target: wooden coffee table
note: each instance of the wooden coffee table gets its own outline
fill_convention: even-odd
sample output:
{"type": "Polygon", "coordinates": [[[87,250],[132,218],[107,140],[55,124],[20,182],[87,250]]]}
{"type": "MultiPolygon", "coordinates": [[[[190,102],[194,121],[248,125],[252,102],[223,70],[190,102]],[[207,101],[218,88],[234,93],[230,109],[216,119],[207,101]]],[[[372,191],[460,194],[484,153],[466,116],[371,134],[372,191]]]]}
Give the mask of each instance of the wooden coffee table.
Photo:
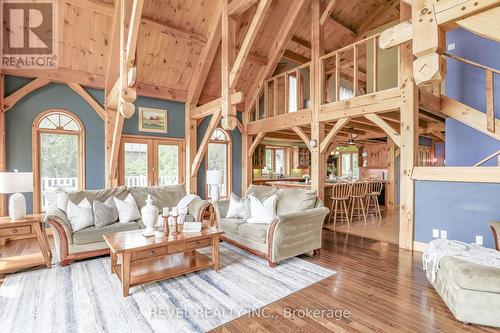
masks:
{"type": "Polygon", "coordinates": [[[171,235],[162,238],[144,237],[141,230],[127,231],[104,235],[104,238],[110,249],[111,263],[111,271],[116,273],[122,283],[124,297],[129,296],[129,287],[155,281],[162,280],[212,267],[216,272],[219,268],[219,243],[220,235],[224,233],[216,228],[211,227],[202,229],[200,233],[180,233],[175,237],[171,235]],[[211,258],[195,250],[207,247],[211,247],[211,258]],[[120,257],[121,263],[117,264],[120,257]]]}

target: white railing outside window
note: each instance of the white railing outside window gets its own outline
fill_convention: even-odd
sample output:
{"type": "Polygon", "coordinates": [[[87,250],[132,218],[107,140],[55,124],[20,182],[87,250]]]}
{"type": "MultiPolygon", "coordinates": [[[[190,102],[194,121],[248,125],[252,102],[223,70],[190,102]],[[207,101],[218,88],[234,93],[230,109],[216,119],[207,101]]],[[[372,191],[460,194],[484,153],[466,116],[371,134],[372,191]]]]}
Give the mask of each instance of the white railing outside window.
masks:
{"type": "Polygon", "coordinates": [[[54,204],[57,198],[57,192],[59,191],[78,190],[78,178],[52,178],[46,177],[41,179],[42,197],[42,209],[49,207],[54,204]]]}

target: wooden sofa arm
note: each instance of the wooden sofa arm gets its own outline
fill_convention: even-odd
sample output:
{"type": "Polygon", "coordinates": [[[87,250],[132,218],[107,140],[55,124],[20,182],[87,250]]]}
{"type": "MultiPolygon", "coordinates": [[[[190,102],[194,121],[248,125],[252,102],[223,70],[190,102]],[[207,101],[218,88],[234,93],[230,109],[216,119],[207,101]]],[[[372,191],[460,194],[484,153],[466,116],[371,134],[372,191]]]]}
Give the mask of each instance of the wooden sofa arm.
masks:
{"type": "Polygon", "coordinates": [[[55,245],[59,247],[58,251],[59,257],[60,262],[61,260],[61,265],[64,266],[69,253],[69,246],[68,235],[66,229],[61,222],[53,218],[49,218],[45,221],[50,224],[56,232],[53,235],[56,244],[55,245]]]}

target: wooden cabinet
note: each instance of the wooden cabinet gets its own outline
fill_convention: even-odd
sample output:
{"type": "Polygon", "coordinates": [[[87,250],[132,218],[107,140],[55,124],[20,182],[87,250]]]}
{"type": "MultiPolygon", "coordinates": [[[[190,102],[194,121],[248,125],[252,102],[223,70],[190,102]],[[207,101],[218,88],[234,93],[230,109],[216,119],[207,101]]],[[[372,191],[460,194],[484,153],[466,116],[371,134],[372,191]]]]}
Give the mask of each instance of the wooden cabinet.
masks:
{"type": "Polygon", "coordinates": [[[306,169],[310,168],[311,153],[310,153],[309,149],[300,147],[293,147],[292,150],[292,161],[293,159],[292,167],[295,169],[306,169]]]}
{"type": "Polygon", "coordinates": [[[252,165],[254,169],[263,169],[265,165],[265,146],[263,145],[258,145],[255,150],[252,159],[252,165]]]}

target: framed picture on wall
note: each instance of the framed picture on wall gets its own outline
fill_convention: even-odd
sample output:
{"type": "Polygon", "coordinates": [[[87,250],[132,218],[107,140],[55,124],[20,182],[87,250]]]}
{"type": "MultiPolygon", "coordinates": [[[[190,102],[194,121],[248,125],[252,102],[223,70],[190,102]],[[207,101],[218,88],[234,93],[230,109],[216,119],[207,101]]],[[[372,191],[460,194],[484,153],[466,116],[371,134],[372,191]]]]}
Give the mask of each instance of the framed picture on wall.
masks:
{"type": "Polygon", "coordinates": [[[144,107],[139,107],[139,119],[138,124],[139,128],[138,130],[142,132],[167,133],[168,131],[168,111],[163,109],[150,108],[144,107]]]}

